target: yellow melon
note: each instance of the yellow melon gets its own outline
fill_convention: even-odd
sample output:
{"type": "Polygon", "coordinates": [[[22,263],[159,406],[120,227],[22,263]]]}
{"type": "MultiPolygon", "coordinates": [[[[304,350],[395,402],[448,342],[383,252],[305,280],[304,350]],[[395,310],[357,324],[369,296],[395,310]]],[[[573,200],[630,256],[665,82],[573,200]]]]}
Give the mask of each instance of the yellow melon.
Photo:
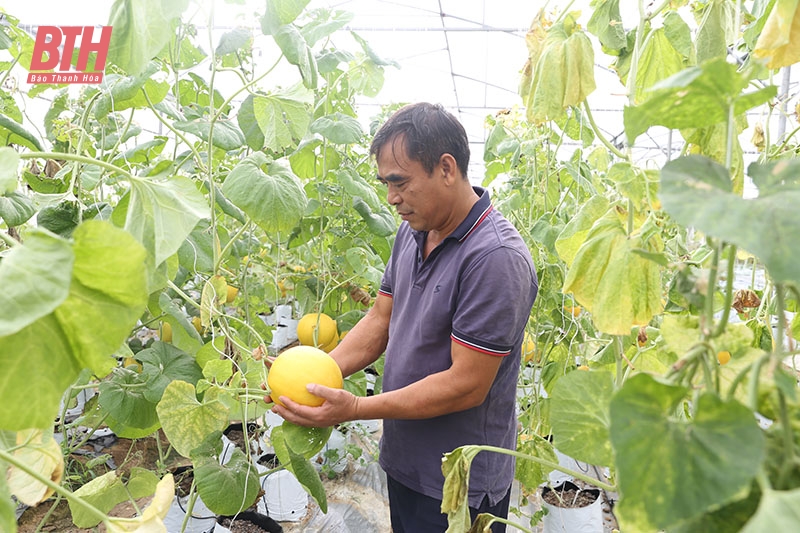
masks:
{"type": "Polygon", "coordinates": [[[276,357],[270,368],[267,378],[271,399],[277,403],[283,405],[279,400],[279,396],[285,396],[300,404],[311,406],[318,406],[324,403],[323,399],[308,392],[305,387],[312,382],[333,388],[343,388],[343,379],[341,371],[336,362],[326,353],[320,349],[308,346],[296,346],[283,352],[276,357]]]}
{"type": "Polygon", "coordinates": [[[298,340],[302,345],[309,346],[323,346],[332,342],[338,335],[337,323],[329,316],[323,313],[320,314],[312,313],[304,315],[298,322],[297,331],[298,340]]]}

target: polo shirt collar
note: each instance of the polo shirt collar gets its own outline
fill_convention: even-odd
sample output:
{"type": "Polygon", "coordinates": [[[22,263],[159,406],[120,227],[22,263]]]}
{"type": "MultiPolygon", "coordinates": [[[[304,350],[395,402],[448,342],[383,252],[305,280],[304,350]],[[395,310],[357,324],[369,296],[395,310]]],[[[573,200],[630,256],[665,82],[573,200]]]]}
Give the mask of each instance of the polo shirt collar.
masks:
{"type": "Polygon", "coordinates": [[[478,201],[474,204],[465,220],[446,238],[454,238],[460,242],[465,240],[480,224],[486,218],[493,208],[490,198],[488,190],[480,187],[473,187],[473,189],[479,197],[478,201]]]}

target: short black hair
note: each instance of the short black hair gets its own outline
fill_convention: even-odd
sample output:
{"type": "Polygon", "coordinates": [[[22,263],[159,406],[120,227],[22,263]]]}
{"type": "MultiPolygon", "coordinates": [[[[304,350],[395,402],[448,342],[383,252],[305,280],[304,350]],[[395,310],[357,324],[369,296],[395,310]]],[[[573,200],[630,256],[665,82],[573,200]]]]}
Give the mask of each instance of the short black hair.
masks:
{"type": "Polygon", "coordinates": [[[422,102],[406,105],[395,112],[377,131],[370,146],[370,154],[377,158],[384,147],[400,136],[404,138],[407,158],[417,161],[430,173],[438,163],[442,155],[447,153],[453,156],[462,175],[466,180],[470,154],[468,138],[465,129],[455,116],[444,109],[442,105],[422,102]]]}

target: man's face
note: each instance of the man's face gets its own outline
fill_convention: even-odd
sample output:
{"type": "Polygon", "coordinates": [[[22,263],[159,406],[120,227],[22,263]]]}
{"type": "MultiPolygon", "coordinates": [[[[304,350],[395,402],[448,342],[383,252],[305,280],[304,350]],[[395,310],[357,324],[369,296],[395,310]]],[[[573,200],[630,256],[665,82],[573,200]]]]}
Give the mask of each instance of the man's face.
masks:
{"type": "Polygon", "coordinates": [[[432,173],[428,173],[419,161],[412,160],[407,157],[403,137],[398,137],[383,146],[377,159],[378,178],[387,188],[387,201],[394,207],[403,219],[408,222],[412,229],[419,231],[435,230],[446,220],[447,202],[444,196],[445,190],[443,177],[438,164],[432,173]]]}

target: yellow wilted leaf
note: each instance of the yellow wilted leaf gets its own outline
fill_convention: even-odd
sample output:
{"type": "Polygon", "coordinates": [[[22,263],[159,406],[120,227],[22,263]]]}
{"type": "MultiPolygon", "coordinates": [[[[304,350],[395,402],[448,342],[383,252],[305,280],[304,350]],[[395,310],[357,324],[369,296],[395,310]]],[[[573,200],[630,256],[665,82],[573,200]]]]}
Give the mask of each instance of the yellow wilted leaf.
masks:
{"type": "Polygon", "coordinates": [[[526,44],[529,52],[529,57],[523,68],[519,91],[523,101],[527,100],[531,85],[533,75],[533,71],[542,51],[545,40],[547,36],[547,29],[553,23],[545,17],[543,8],[535,16],[525,37],[526,44]]]}
{"type": "Polygon", "coordinates": [[[168,474],[157,484],[153,500],[140,516],[128,519],[122,518],[110,518],[107,523],[107,532],[112,533],[168,533],[163,521],[169,511],[174,495],[174,482],[172,474],[168,474]]]}
{"type": "Polygon", "coordinates": [[[629,334],[632,326],[646,325],[654,315],[661,312],[661,275],[659,265],[636,252],[657,252],[660,245],[652,239],[643,242],[641,235],[627,235],[613,207],[595,223],[575,257],[565,279],[563,293],[573,293],[576,301],[592,314],[592,319],[599,331],[615,335],[629,334]]]}
{"type": "Polygon", "coordinates": [[[447,514],[449,526],[446,533],[456,533],[468,530],[471,523],[468,504],[468,485],[470,474],[471,463],[479,451],[475,446],[463,446],[445,454],[442,460],[442,469],[445,479],[443,487],[443,497],[441,507],[441,512],[447,514]]]}
{"type": "Polygon", "coordinates": [[[210,328],[212,319],[220,313],[219,306],[223,305],[226,301],[228,293],[228,287],[227,282],[223,276],[215,275],[204,284],[201,296],[201,324],[203,328],[210,328]]]}
{"type": "Polygon", "coordinates": [[[767,67],[771,69],[776,69],[794,64],[800,60],[800,0],[777,0],[756,43],[753,53],[756,58],[768,58],[767,67]]]}
{"type": "MultiPolygon", "coordinates": [[[[46,432],[40,429],[28,429],[17,433],[16,445],[21,446],[14,453],[14,457],[36,471],[41,476],[49,479],[55,483],[60,485],[64,470],[63,456],[60,446],[53,438],[52,429],[46,432]]],[[[52,494],[53,490],[18,468],[11,466],[8,472],[8,485],[10,492],[26,505],[34,506],[45,500],[52,494]]]]}
{"type": "Polygon", "coordinates": [[[541,43],[541,30],[545,25],[540,21],[534,20],[535,31],[529,32],[528,43],[530,55],[523,74],[522,86],[520,92],[527,108],[527,117],[530,122],[539,123],[563,116],[567,107],[581,104],[596,87],[594,77],[594,54],[591,42],[585,32],[581,30],[575,19],[575,15],[571,13],[548,29],[546,39],[541,43]]]}

